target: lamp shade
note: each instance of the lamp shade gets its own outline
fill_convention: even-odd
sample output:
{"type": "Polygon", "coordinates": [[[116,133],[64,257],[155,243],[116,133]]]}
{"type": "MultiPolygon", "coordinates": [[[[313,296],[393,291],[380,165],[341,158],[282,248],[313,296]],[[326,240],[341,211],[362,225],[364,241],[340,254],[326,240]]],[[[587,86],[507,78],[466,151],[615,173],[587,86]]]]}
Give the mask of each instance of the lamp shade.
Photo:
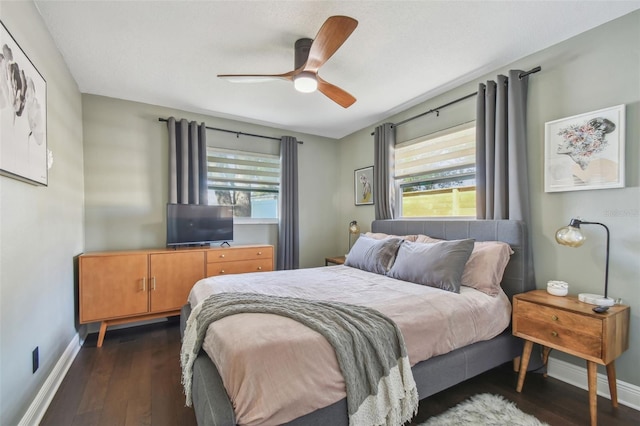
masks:
{"type": "Polygon", "coordinates": [[[586,238],[582,232],[579,226],[574,226],[572,220],[572,224],[563,227],[557,230],[555,236],[556,241],[560,244],[572,247],[579,247],[585,242],[586,238]]]}
{"type": "Polygon", "coordinates": [[[355,221],[351,221],[349,225],[349,233],[352,234],[358,234],[360,231],[360,227],[357,222],[357,221],[353,220],[355,221]]]}

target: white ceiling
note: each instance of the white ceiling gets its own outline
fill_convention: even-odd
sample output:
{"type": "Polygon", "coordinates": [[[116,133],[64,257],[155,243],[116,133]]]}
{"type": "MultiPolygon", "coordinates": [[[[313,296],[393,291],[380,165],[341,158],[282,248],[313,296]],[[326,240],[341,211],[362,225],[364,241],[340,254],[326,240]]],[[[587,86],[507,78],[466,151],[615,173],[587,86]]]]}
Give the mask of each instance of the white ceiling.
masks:
{"type": "Polygon", "coordinates": [[[333,138],[340,138],[445,91],[596,26],[640,8],[640,1],[279,1],[66,1],[36,0],[36,4],[82,93],[94,94],[146,103],[333,138]],[[322,24],[330,15],[347,15],[359,21],[357,29],[319,72],[324,79],[346,90],[358,99],[349,109],[343,109],[318,92],[309,94],[298,93],[288,81],[247,84],[232,83],[215,77],[221,73],[283,73],[294,69],[293,44],[299,38],[314,38],[322,24]]]}

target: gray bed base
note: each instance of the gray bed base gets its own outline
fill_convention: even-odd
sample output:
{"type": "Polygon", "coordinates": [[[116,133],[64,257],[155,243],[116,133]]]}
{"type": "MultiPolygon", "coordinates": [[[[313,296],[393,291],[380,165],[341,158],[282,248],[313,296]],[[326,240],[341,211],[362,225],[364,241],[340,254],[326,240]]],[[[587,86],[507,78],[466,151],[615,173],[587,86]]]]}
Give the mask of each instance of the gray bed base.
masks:
{"type": "MultiPolygon", "coordinates": [[[[524,223],[519,221],[501,220],[404,220],[377,220],[372,223],[372,231],[398,235],[422,234],[441,239],[454,239],[473,238],[479,241],[503,241],[509,243],[514,251],[503,277],[502,287],[510,298],[515,294],[535,289],[535,283],[530,279],[532,267],[528,250],[528,237],[524,223]]],[[[427,360],[417,364],[412,368],[420,399],[427,397],[507,362],[520,355],[522,348],[521,340],[513,337],[510,328],[491,340],[479,342],[427,360]]],[[[195,361],[192,392],[196,418],[199,426],[230,426],[236,424],[234,412],[216,367],[205,353],[201,352],[195,361]]],[[[291,426],[314,425],[348,425],[346,398],[327,407],[313,412],[287,423],[291,426]]],[[[190,312],[190,306],[186,304],[181,313],[181,332],[190,312]]]]}

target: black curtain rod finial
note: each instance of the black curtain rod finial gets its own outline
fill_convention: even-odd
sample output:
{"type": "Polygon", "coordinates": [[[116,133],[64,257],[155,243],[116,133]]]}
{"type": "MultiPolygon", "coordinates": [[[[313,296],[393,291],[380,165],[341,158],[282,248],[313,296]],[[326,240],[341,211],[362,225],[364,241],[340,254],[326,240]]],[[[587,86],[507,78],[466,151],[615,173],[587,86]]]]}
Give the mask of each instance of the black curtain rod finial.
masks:
{"type": "Polygon", "coordinates": [[[541,66],[537,66],[528,71],[520,73],[518,77],[521,79],[528,75],[536,73],[540,71],[541,71],[541,66]]]}

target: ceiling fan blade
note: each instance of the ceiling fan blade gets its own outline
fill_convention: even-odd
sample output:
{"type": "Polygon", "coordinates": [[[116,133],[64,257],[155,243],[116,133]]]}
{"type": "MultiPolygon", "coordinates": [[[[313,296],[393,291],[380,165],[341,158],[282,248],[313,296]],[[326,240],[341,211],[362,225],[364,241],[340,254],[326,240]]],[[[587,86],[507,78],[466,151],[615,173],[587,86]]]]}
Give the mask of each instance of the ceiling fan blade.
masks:
{"type": "Polygon", "coordinates": [[[332,84],[327,82],[318,76],[316,76],[318,83],[318,90],[326,96],[344,108],[348,108],[354,103],[356,102],[356,98],[344,90],[332,84]]]}
{"type": "Polygon", "coordinates": [[[329,59],[348,38],[358,25],[358,21],[352,18],[345,16],[331,16],[324,23],[317,34],[310,48],[308,58],[303,71],[317,72],[319,68],[329,59]]]}
{"type": "Polygon", "coordinates": [[[282,74],[269,75],[251,74],[220,74],[216,77],[222,78],[234,83],[257,83],[269,81],[280,80],[291,80],[296,71],[292,71],[282,74]]]}

